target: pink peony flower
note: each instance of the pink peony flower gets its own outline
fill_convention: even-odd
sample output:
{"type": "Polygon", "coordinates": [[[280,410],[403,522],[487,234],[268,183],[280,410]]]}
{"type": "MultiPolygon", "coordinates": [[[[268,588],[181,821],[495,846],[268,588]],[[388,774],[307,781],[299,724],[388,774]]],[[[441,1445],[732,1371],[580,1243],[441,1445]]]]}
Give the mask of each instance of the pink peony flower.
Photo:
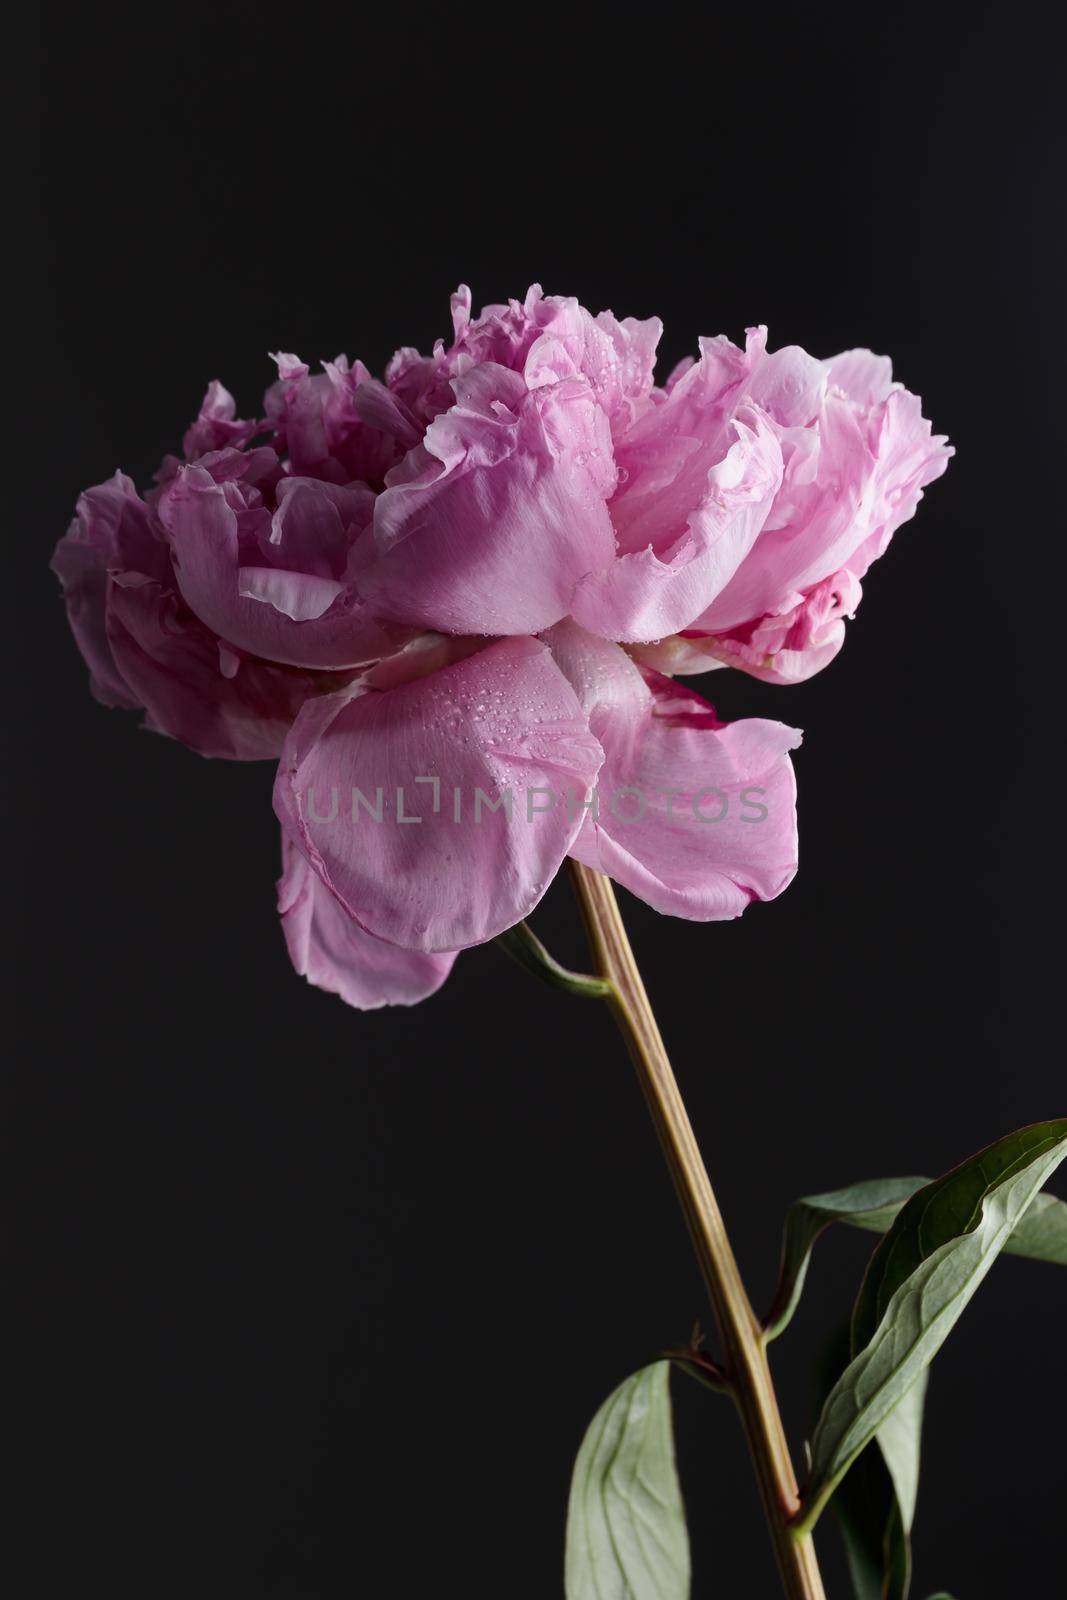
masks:
{"type": "Polygon", "coordinates": [[[729,917],[785,888],[797,864],[791,729],[759,718],[723,726],[705,701],[669,677],[725,664],[782,683],[809,676],[837,653],[866,572],[950,454],[881,359],[859,351],[822,363],[793,348],[767,354],[763,329],[741,351],[724,338],[701,341],[700,356],[654,384],[658,321],[617,320],[532,288],[525,299],[472,314],[469,290],[454,295],[452,345],[399,350],[380,381],[341,355],[316,374],[294,356],[281,355],[262,421],[241,421],[228,391],[212,383],[178,458],[168,456],[143,497],[123,474],[85,493],[53,560],[94,692],[106,705],[145,709],[146,724],[208,755],[280,759],[274,797],[283,832],[282,925],[296,970],[360,1008],[417,1001],[441,986],[459,949],[491,939],[531,912],[567,855],[606,872],[661,911],[700,920],[729,917]]]}

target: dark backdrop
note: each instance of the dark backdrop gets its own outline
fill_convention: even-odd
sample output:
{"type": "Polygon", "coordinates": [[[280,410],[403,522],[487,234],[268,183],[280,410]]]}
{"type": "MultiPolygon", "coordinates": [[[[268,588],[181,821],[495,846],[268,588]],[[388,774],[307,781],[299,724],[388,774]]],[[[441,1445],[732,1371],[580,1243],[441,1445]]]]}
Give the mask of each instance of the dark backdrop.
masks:
{"type": "MultiPolygon", "coordinates": [[[[269,766],[208,763],[92,702],[46,561],[81,488],[122,466],[144,481],[217,374],[252,408],[279,347],[316,360],[343,348],[378,367],[394,347],[448,332],[448,293],[463,278],[481,301],[523,293],[530,279],[621,314],[663,314],[668,365],[706,334],[768,320],[774,343],[886,349],[959,455],[872,576],[842,657],[816,680],[788,691],[724,673],[707,682],[723,715],[778,715],[808,730],[799,758],[803,867],[783,900],[719,927],[664,920],[627,898],[624,909],[754,1294],[770,1294],[784,1209],[794,1196],[871,1175],[942,1169],[1014,1126],[1062,1111],[1059,763],[1063,603],[1063,138],[1057,110],[1062,43],[1027,7],[826,12],[822,7],[627,14],[416,12],[234,6],[113,13],[47,9],[14,50],[15,87],[27,96],[6,163],[31,189],[15,252],[24,275],[12,331],[27,344],[4,384],[28,427],[6,476],[26,498],[6,534],[20,576],[6,594],[21,635],[7,699],[24,728],[7,849],[21,885],[7,917],[19,960],[20,1049],[6,1082],[8,1289],[18,1340],[6,1364],[10,1591],[27,1600],[101,1588],[116,1600],[334,1600],[354,1596],[555,1596],[572,1455],[593,1409],[622,1376],[688,1331],[703,1298],[637,1089],[605,1013],[537,987],[491,946],[462,956],[447,989],[420,1009],[362,1016],[303,984],[288,968],[272,905],[277,848],[269,766]]],[[[1064,1281],[1055,1268],[1003,1260],[935,1364],[917,1538],[917,1598],[945,1585],[962,1599],[1057,1590],[1062,1569],[1064,1281]]],[[[777,1592],[732,1410],[676,1379],[681,1458],[694,1538],[696,1599],[777,1592]]],[[[819,1333],[848,1308],[870,1240],[844,1235],[821,1246],[801,1313],[774,1360],[794,1440],[803,1437],[819,1333]]],[[[558,883],[535,922],[563,958],[581,959],[574,907],[558,883]]],[[[834,1530],[820,1536],[833,1597],[846,1594],[834,1530]]]]}

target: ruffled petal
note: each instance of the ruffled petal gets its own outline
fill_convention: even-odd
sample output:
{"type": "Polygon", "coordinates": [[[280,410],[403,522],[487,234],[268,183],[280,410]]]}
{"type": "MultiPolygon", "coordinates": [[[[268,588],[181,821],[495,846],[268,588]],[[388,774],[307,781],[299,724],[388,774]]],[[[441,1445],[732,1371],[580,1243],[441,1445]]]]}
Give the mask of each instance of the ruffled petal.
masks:
{"type": "Polygon", "coordinates": [[[361,362],[350,363],[343,354],[324,364],[322,373],[311,375],[307,365],[291,354],[280,353],[274,357],[279,367],[279,381],[266,392],[265,407],[280,449],[287,453],[292,474],[345,485],[357,480],[379,486],[390,468],[395,465],[401,454],[395,438],[362,415],[357,398],[361,387],[371,376],[361,362]]]}
{"type": "Polygon", "coordinates": [[[78,499],[75,518],[54,552],[51,565],[61,582],[70,626],[90,673],[90,686],[95,697],[110,708],[135,709],[140,703],[114,659],[106,628],[106,604],[109,570],[124,570],[163,581],[170,578],[170,562],[162,532],[150,507],[139,496],[130,478],[117,471],[111,480],[84,491],[78,499]]]}
{"type": "Polygon", "coordinates": [[[295,970],[318,988],[337,995],[357,1009],[370,1010],[389,1005],[413,1005],[428,997],[444,984],[455,960],[455,952],[432,954],[401,949],[365,932],[347,913],[324,886],[291,839],[283,832],[283,874],[278,884],[278,907],[288,951],[295,970]]]}
{"type": "Polygon", "coordinates": [[[527,637],[501,640],[437,672],[383,691],[361,684],[362,693],[324,697],[306,704],[288,738],[275,787],[275,810],[328,888],[368,932],[409,949],[446,952],[488,940],[528,914],[546,890],[581,825],[581,810],[567,804],[568,791],[585,796],[603,757],[571,688],[543,644],[527,637]]]}
{"type": "MultiPolygon", "coordinates": [[[[733,424],[750,370],[750,357],[724,338],[702,340],[700,361],[678,370],[660,400],[616,444],[618,487],[610,508],[621,554],[651,549],[662,555],[685,533],[691,516],[702,505],[709,491],[709,473],[722,461],[739,436],[733,424]]],[[[751,414],[745,420],[753,426],[751,414]]]]}
{"type": "Polygon", "coordinates": [[[374,523],[380,561],[365,577],[364,592],[382,615],[446,632],[519,635],[539,631],[567,614],[576,583],[588,572],[607,565],[614,553],[614,538],[605,502],[615,483],[608,424],[584,378],[569,378],[528,391],[520,375],[488,363],[453,381],[456,404],[430,424],[424,444],[412,452],[376,501],[374,523]]]}
{"type": "Polygon", "coordinates": [[[877,355],[865,348],[856,348],[841,353],[825,363],[828,384],[838,389],[849,399],[863,406],[868,406],[884,402],[892,389],[892,364],[890,358],[877,355]]]}
{"type": "Polygon", "coordinates": [[[817,470],[806,484],[790,488],[791,507],[787,519],[771,518],[776,525],[767,529],[722,592],[692,625],[708,632],[724,631],[767,614],[777,614],[793,603],[793,597],[839,570],[861,541],[875,463],[867,444],[862,419],[851,404],[832,395],[828,399],[819,425],[817,470]]]}
{"type": "Polygon", "coordinates": [[[952,451],[943,437],[933,435],[917,397],[897,387],[875,400],[890,382],[888,368],[868,352],[857,351],[826,365],[837,372],[813,427],[783,429],[786,463],[783,485],[760,536],[719,595],[689,625],[688,631],[715,637],[719,643],[708,648],[725,662],[772,682],[791,683],[808,677],[832,660],[844,640],[844,617],[852,615],[860,597],[860,583],[873,561],[883,554],[895,530],[916,511],[924,487],[944,472],[952,451]]]}
{"type": "Polygon", "coordinates": [[[191,461],[206,453],[229,447],[240,448],[248,443],[262,428],[263,424],[254,420],[237,419],[235,399],[217,378],[210,383],[203,398],[196,421],[187,430],[183,440],[183,448],[186,460],[191,461]]]}
{"type": "MultiPolygon", "coordinates": [[[[608,418],[612,435],[620,438],[655,401],[653,369],[662,326],[658,318],[617,320],[610,311],[593,316],[572,297],[546,297],[535,283],[523,300],[487,306],[473,318],[471,290],[463,284],[452,298],[454,340],[447,350],[440,341],[429,359],[406,347],[396,353],[387,372],[387,387],[403,405],[402,418],[427,423],[453,403],[448,381],[484,364],[498,365],[523,375],[529,389],[576,375],[588,381],[597,403],[608,418]]],[[[359,410],[375,425],[407,446],[406,425],[397,426],[397,413],[364,385],[356,399],[359,410]]]]}
{"type": "Polygon", "coordinates": [[[345,585],[337,580],[269,567],[241,567],[238,571],[238,589],[241,597],[255,600],[270,606],[293,621],[302,622],[321,618],[337,598],[344,593],[345,585]]]}
{"type": "Polygon", "coordinates": [[[573,686],[605,753],[596,814],[590,813],[570,852],[577,860],[606,873],[661,912],[702,921],[736,917],[754,899],[769,900],[783,891],[797,870],[797,841],[794,773],[787,753],[800,742],[800,732],[773,721],[749,718],[726,726],[718,722],[709,703],[655,673],[642,672],[619,647],[591,636],[569,621],[551,630],[546,639],[559,666],[573,686]]]}
{"type": "Polygon", "coordinates": [[[299,671],[241,657],[225,649],[172,592],[149,580],[133,584],[111,580],[108,590],[106,636],[119,671],[148,713],[148,726],[179,740],[203,756],[242,760],[277,759],[289,729],[306,697],[322,688],[321,683],[299,671]]]}
{"type": "Polygon", "coordinates": [[[845,569],[795,599],[781,614],[765,616],[732,632],[703,640],[704,645],[724,665],[737,667],[764,681],[785,685],[804,681],[829,664],[844,644],[845,619],[854,615],[862,594],[861,585],[851,572],[845,569]]]}
{"type": "Polygon", "coordinates": [[[644,321],[629,318],[620,323],[609,311],[593,317],[575,299],[552,299],[542,304],[552,311],[551,319],[530,347],[522,369],[528,386],[532,388],[570,376],[583,377],[589,382],[596,400],[608,418],[613,437],[621,437],[651,407],[656,350],[663,326],[657,317],[644,321]]]}
{"type": "Polygon", "coordinates": [[[570,609],[574,618],[590,631],[620,641],[650,641],[681,630],[690,625],[721,592],[753,546],[765,522],[782,479],[782,452],[777,438],[759,411],[744,407],[730,425],[734,440],[719,461],[704,469],[698,499],[686,512],[682,531],[662,545],[619,555],[607,570],[586,576],[579,585],[570,609]]]}
{"type": "Polygon", "coordinates": [[[846,565],[857,578],[863,578],[873,561],[883,555],[894,532],[916,512],[924,488],[943,474],[954,451],[944,436],[933,435],[931,423],[923,416],[919,397],[903,389],[896,389],[867,418],[867,443],[875,462],[869,502],[869,515],[862,542],[858,543],[846,565]]]}
{"type": "Polygon", "coordinates": [[[61,581],[68,621],[76,643],[89,672],[91,693],[101,704],[115,709],[136,709],[140,703],[116,663],[106,631],[107,564],[100,552],[85,538],[83,528],[75,520],[54,551],[51,566],[61,581]]]}
{"type": "MultiPolygon", "coordinates": [[[[277,567],[269,580],[243,560],[239,527],[239,506],[229,482],[219,482],[202,464],[184,468],[160,500],[159,513],[168,534],[179,586],[188,605],[209,628],[233,646],[271,661],[309,668],[353,668],[386,655],[399,641],[395,630],[383,629],[354,589],[346,589],[321,611],[322,587],[306,583],[307,575],[277,567]]],[[[302,507],[332,510],[325,498],[330,486],[321,484],[321,496],[309,490],[284,502],[293,521],[302,507]]],[[[257,554],[265,541],[257,526],[257,554]]]]}
{"type": "Polygon", "coordinates": [[[270,520],[269,534],[260,544],[261,551],[273,566],[298,572],[337,579],[344,577],[361,530],[368,529],[373,515],[374,493],[364,485],[356,483],[341,486],[315,480],[289,476],[279,482],[276,493],[277,507],[270,520]]]}
{"type": "Polygon", "coordinates": [[[786,346],[772,353],[765,353],[766,328],[749,330],[748,355],[753,358],[752,370],[745,386],[745,395],[784,428],[805,427],[817,420],[825,397],[827,382],[826,366],[798,346],[786,346]]]}

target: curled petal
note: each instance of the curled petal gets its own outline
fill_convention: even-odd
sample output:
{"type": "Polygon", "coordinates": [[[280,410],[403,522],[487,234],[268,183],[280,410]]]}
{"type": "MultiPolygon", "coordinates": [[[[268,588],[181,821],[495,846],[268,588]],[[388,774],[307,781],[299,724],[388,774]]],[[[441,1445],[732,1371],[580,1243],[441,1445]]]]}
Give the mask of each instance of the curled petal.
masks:
{"type": "Polygon", "coordinates": [[[715,653],[717,641],[713,636],[683,632],[654,641],[629,646],[628,654],[643,667],[651,668],[662,675],[670,677],[701,674],[722,668],[725,664],[715,653]]]}
{"type": "Polygon", "coordinates": [[[839,389],[847,398],[865,406],[881,403],[888,397],[892,387],[892,363],[888,357],[877,355],[866,349],[858,348],[843,352],[825,363],[828,385],[839,389]]]}
{"type": "Polygon", "coordinates": [[[464,284],[452,299],[454,342],[449,350],[440,352],[440,360],[453,375],[470,367],[488,363],[503,366],[518,372],[522,371],[528,354],[543,329],[557,319],[560,301],[544,298],[540,284],[533,284],[522,302],[512,298],[507,304],[491,304],[484,307],[476,318],[471,316],[472,300],[470,289],[464,284]]]}
{"type": "Polygon", "coordinates": [[[395,440],[406,451],[421,441],[422,431],[417,418],[399,395],[377,380],[367,379],[355,390],[354,406],[362,419],[383,434],[395,440]]]}
{"type": "Polygon", "coordinates": [[[788,456],[783,487],[760,536],[722,592],[685,630],[717,640],[707,648],[725,662],[773,682],[799,682],[827,664],[842,646],[845,616],[851,616],[860,597],[860,583],[873,561],[883,554],[895,530],[914,513],[925,486],[942,474],[952,453],[944,438],[933,435],[917,397],[897,387],[867,407],[848,397],[843,384],[866,396],[878,395],[889,380],[878,359],[865,352],[850,352],[827,396],[816,428],[782,433],[788,456]]]}
{"type": "Polygon", "coordinates": [[[738,667],[761,680],[784,685],[803,681],[817,673],[835,657],[844,642],[845,619],[853,615],[861,597],[861,585],[846,568],[804,594],[796,596],[794,604],[778,615],[766,616],[749,625],[703,641],[723,665],[738,667]]]}
{"type": "Polygon", "coordinates": [[[863,536],[863,520],[875,462],[866,442],[862,419],[851,405],[832,396],[828,399],[819,427],[818,471],[799,487],[790,487],[790,512],[784,520],[772,516],[769,527],[721,593],[692,625],[703,632],[721,632],[767,614],[778,614],[794,603],[794,597],[843,567],[863,536]]]}
{"type": "Polygon", "coordinates": [[[228,447],[241,448],[263,427],[259,422],[242,420],[236,417],[236,402],[228,390],[217,380],[212,380],[202,400],[197,418],[187,431],[183,440],[183,448],[186,460],[191,461],[204,454],[228,447]]]}
{"type": "Polygon", "coordinates": [[[366,576],[365,591],[382,615],[451,633],[524,634],[538,631],[566,615],[576,583],[587,572],[606,566],[614,554],[614,539],[605,501],[615,484],[608,422],[584,379],[570,378],[529,391],[520,376],[500,366],[483,365],[454,380],[455,405],[436,419],[375,503],[374,527],[381,559],[366,576]]]}
{"type": "Polygon", "coordinates": [[[746,396],[783,427],[804,427],[817,420],[824,400],[827,383],[825,364],[815,359],[798,346],[787,346],[769,354],[763,350],[767,329],[749,330],[748,354],[752,359],[752,369],[745,386],[746,396]]]}
{"type": "Polygon", "coordinates": [[[591,813],[570,852],[577,860],[606,873],[661,912],[700,921],[737,917],[753,899],[772,899],[790,883],[797,865],[795,782],[788,752],[801,741],[798,731],[762,718],[721,725],[707,701],[655,673],[641,671],[618,646],[594,638],[568,621],[545,636],[560,667],[571,682],[605,752],[596,813],[591,813]]]}
{"type": "MultiPolygon", "coordinates": [[[[452,298],[454,341],[447,351],[440,342],[429,359],[408,348],[397,352],[388,370],[387,383],[413,421],[427,423],[453,403],[447,382],[487,363],[521,373],[530,389],[578,376],[586,380],[617,439],[655,402],[653,372],[661,325],[659,318],[618,320],[608,311],[593,317],[574,297],[544,297],[539,285],[532,285],[524,300],[487,306],[473,318],[471,292],[464,284],[452,298]]],[[[385,432],[408,444],[379,395],[368,394],[365,385],[356,401],[363,413],[385,432]]]]}
{"type": "Polygon", "coordinates": [[[753,546],[765,522],[782,479],[782,454],[777,438],[760,413],[748,407],[729,425],[734,439],[719,460],[703,469],[703,482],[689,492],[699,496],[686,513],[682,531],[659,546],[619,555],[606,570],[588,575],[579,585],[570,609],[575,619],[591,631],[618,641],[649,641],[677,632],[692,623],[720,593],[753,546]]]}
{"type": "Polygon", "coordinates": [[[106,637],[122,677],[147,711],[149,726],[179,740],[203,756],[248,760],[277,758],[300,705],[322,685],[303,672],[241,657],[225,649],[172,592],[151,581],[124,584],[111,579],[108,589],[106,637]]]}
{"type": "MultiPolygon", "coordinates": [[[[700,360],[676,371],[660,400],[616,444],[618,486],[611,509],[620,552],[627,553],[651,548],[662,555],[685,533],[691,517],[709,493],[709,473],[721,463],[739,436],[734,424],[750,368],[749,357],[726,339],[702,340],[700,360]]],[[[751,407],[745,421],[754,427],[751,407]]]]}
{"type": "Polygon", "coordinates": [[[287,947],[294,969],[316,987],[339,996],[357,1009],[370,1010],[389,1005],[413,1005],[433,994],[444,983],[455,960],[455,951],[435,954],[405,950],[369,935],[351,918],[322,883],[290,837],[283,833],[283,874],[278,884],[278,907],[287,947]]]}
{"type": "Polygon", "coordinates": [[[322,372],[314,375],[293,355],[281,353],[276,356],[280,379],[267,393],[264,404],[280,449],[287,452],[292,474],[345,485],[357,480],[378,486],[400,455],[395,439],[362,414],[357,398],[361,387],[371,376],[361,362],[350,364],[343,354],[324,364],[322,372]]]}
{"type": "Polygon", "coordinates": [[[61,581],[71,629],[89,670],[92,692],[104,705],[131,710],[141,704],[116,663],[106,631],[106,602],[109,571],[124,570],[165,582],[171,578],[170,562],[162,531],[150,507],[140,498],[131,480],[118,471],[111,480],[84,491],[77,503],[76,516],[55,550],[51,565],[61,581]]]}
{"type": "Polygon", "coordinates": [[[345,586],[336,580],[269,567],[241,567],[238,572],[238,589],[241,597],[260,601],[294,621],[301,622],[320,619],[337,598],[343,594],[345,586]]]}
{"type": "Polygon", "coordinates": [[[644,665],[670,675],[696,674],[724,666],[736,667],[764,681],[784,685],[804,681],[829,664],[844,643],[845,619],[854,615],[862,594],[861,585],[849,570],[844,569],[802,595],[797,595],[782,613],[765,616],[721,635],[684,633],[633,649],[632,655],[644,665]]]}
{"type": "MultiPolygon", "coordinates": [[[[183,468],[160,502],[160,515],[168,534],[179,587],[190,609],[218,636],[237,648],[271,661],[309,668],[351,668],[388,654],[397,641],[395,631],[383,629],[354,590],[346,589],[330,601],[320,582],[307,573],[274,567],[269,577],[243,559],[239,502],[232,482],[219,482],[201,465],[183,468]]],[[[309,490],[287,502],[294,519],[301,506],[322,506],[329,486],[322,484],[323,497],[309,490]]],[[[257,523],[256,548],[262,549],[263,537],[257,523]]]]}
{"type": "Polygon", "coordinates": [[[881,406],[874,408],[867,418],[867,441],[876,463],[869,499],[870,511],[862,542],[856,547],[846,565],[857,578],[863,578],[872,562],[883,555],[895,530],[915,514],[923,489],[943,474],[953,453],[944,436],[933,435],[930,423],[922,414],[920,397],[902,389],[895,389],[881,406]]]}
{"type": "Polygon", "coordinates": [[[107,566],[99,551],[85,538],[76,520],[57,546],[50,565],[61,580],[69,625],[89,672],[91,693],[103,705],[118,709],[136,709],[140,703],[118,667],[106,631],[107,566]]]}
{"type": "Polygon", "coordinates": [[[593,317],[575,299],[552,299],[541,304],[551,310],[551,319],[528,350],[523,369],[528,386],[532,388],[570,376],[584,377],[589,383],[597,402],[608,418],[613,436],[623,436],[652,405],[654,357],[663,326],[657,317],[643,322],[630,318],[620,323],[609,311],[593,317]]]}
{"type": "Polygon", "coordinates": [[[360,531],[368,527],[373,514],[374,494],[364,485],[356,483],[342,486],[291,476],[281,480],[277,487],[277,507],[271,518],[269,535],[259,548],[272,566],[334,579],[342,578],[350,566],[353,546],[360,531]]]}

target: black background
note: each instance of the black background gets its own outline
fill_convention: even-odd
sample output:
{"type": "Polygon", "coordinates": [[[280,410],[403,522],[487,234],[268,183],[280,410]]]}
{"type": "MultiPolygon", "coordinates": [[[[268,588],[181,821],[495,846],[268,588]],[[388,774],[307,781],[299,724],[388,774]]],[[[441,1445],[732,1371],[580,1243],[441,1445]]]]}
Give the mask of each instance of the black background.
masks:
{"type": "MultiPolygon", "coordinates": [[[[777,10],[437,13],[304,5],[276,17],[254,7],[45,11],[11,56],[27,106],[7,150],[10,173],[30,179],[13,334],[27,345],[4,383],[28,429],[8,464],[10,607],[21,638],[7,698],[25,732],[7,846],[21,884],[9,911],[24,1032],[5,1095],[9,1302],[19,1338],[6,1366],[12,1482],[2,1557],[19,1600],[103,1590],[116,1599],[557,1596],[568,1471],[587,1419],[616,1381],[689,1330],[703,1297],[641,1101],[606,1013],[539,988],[492,947],[463,955],[446,990],[419,1009],[360,1016],[291,975],[272,909],[277,850],[268,766],[207,763],[92,702],[46,561],[81,488],[123,467],[145,482],[216,374],[253,410],[279,347],[315,360],[343,348],[379,368],[394,347],[448,333],[448,292],[466,279],[480,302],[523,293],[531,279],[622,315],[663,315],[667,366],[707,334],[768,320],[773,344],[884,349],[960,453],[872,576],[842,657],[821,677],[788,691],[724,673],[706,683],[722,715],[769,714],[800,725],[801,873],[782,900],[722,926],[669,922],[627,898],[624,910],[755,1298],[770,1296],[783,1211],[796,1195],[887,1172],[937,1172],[1014,1126],[1062,1111],[1062,905],[1063,421],[1062,43],[1036,8],[777,10]]],[[[916,1540],[917,1600],[943,1585],[963,1599],[1061,1591],[1064,1278],[1054,1268],[1004,1259],[935,1364],[916,1540]]],[[[682,1471],[692,1525],[695,1600],[777,1592],[739,1431],[728,1405],[675,1380],[682,1471]]],[[[871,1241],[828,1238],[775,1364],[794,1441],[809,1425],[809,1376],[822,1332],[847,1310],[871,1241]]],[[[558,882],[534,922],[562,958],[583,959],[569,889],[558,882]]],[[[819,1535],[832,1598],[847,1593],[835,1531],[819,1535]]]]}

